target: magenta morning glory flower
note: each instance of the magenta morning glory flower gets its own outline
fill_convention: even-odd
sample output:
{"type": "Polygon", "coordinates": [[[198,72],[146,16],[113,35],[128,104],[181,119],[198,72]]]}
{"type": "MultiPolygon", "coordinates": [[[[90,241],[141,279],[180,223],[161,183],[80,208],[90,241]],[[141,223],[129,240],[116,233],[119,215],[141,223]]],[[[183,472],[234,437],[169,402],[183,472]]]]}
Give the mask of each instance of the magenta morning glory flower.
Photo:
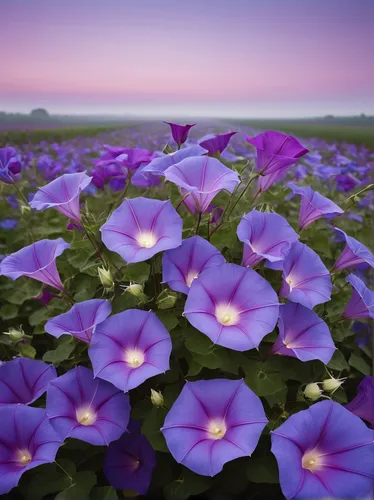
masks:
{"type": "Polygon", "coordinates": [[[155,468],[156,464],[155,452],[144,435],[140,434],[135,427],[134,422],[130,420],[129,429],[121,437],[120,439],[111,443],[108,448],[105,459],[104,468],[104,473],[108,481],[115,489],[136,491],[141,495],[146,495],[151,481],[153,469],[155,468]]]}
{"type": "Polygon", "coordinates": [[[335,231],[345,239],[346,245],[343,251],[334,266],[333,270],[340,270],[349,268],[353,268],[357,267],[360,263],[366,263],[372,267],[374,267],[374,255],[370,252],[368,248],[357,240],[352,237],[348,235],[343,231],[337,228],[334,228],[335,231]]]}
{"type": "Polygon", "coordinates": [[[93,299],[77,303],[67,312],[50,319],[45,326],[45,331],[57,338],[65,334],[73,335],[80,340],[86,343],[90,343],[93,332],[96,325],[104,321],[111,314],[111,303],[102,299],[93,299]]]}
{"type": "Polygon", "coordinates": [[[370,423],[371,427],[374,428],[374,376],[366,376],[361,382],[358,387],[358,391],[356,397],[349,403],[345,407],[357,416],[370,423]]]}
{"type": "Polygon", "coordinates": [[[21,403],[26,404],[32,403],[37,399],[46,391],[49,381],[57,377],[56,371],[53,365],[49,365],[41,361],[24,358],[16,358],[7,362],[0,366],[0,406],[4,405],[21,403]]]}
{"type": "Polygon", "coordinates": [[[21,171],[21,164],[18,158],[16,150],[12,147],[6,147],[4,148],[0,148],[0,181],[1,181],[7,184],[13,184],[13,176],[17,174],[21,171]]]}
{"type": "Polygon", "coordinates": [[[192,282],[185,307],[184,314],[192,325],[210,338],[213,343],[236,350],[241,351],[257,348],[263,337],[273,330],[278,319],[279,307],[278,297],[268,282],[253,270],[233,264],[225,264],[221,266],[208,269],[192,282]]]}
{"type": "Polygon", "coordinates": [[[225,166],[219,160],[206,156],[186,158],[175,165],[168,168],[164,174],[166,179],[175,184],[180,188],[182,194],[186,197],[184,202],[192,213],[198,212],[203,213],[207,211],[209,206],[213,199],[220,191],[225,190],[231,193],[239,182],[238,174],[225,166]]]}
{"type": "Polygon", "coordinates": [[[171,128],[172,136],[174,140],[178,146],[179,149],[181,147],[180,146],[186,142],[190,129],[196,125],[197,124],[191,124],[181,125],[165,121],[164,123],[168,124],[171,128]]]}
{"type": "Polygon", "coordinates": [[[374,433],[362,421],[339,404],[331,401],[323,401],[313,405],[307,410],[301,411],[293,415],[282,425],[272,432],[272,451],[276,457],[280,473],[280,482],[282,491],[285,497],[290,500],[306,499],[349,498],[363,498],[372,491],[374,475],[374,433]]]}
{"type": "Polygon", "coordinates": [[[296,242],[291,248],[283,262],[283,281],[280,292],[280,296],[288,298],[290,301],[299,303],[311,309],[318,304],[329,301],[331,297],[332,289],[331,277],[329,272],[318,255],[306,245],[300,242],[296,242]]]}
{"type": "Polygon", "coordinates": [[[253,266],[259,263],[261,260],[266,259],[271,262],[280,261],[284,259],[293,243],[297,241],[299,237],[297,234],[283,217],[275,213],[263,213],[256,210],[252,210],[241,219],[237,229],[237,235],[240,241],[244,242],[242,265],[247,266],[253,266]]]}
{"type": "Polygon", "coordinates": [[[188,294],[192,281],[196,278],[206,269],[219,266],[225,263],[225,259],[217,249],[206,240],[198,236],[194,236],[183,241],[180,247],[164,252],[162,260],[162,278],[164,282],[167,282],[171,289],[183,293],[188,294]]]}
{"type": "Polygon", "coordinates": [[[79,223],[80,221],[80,193],[90,184],[92,177],[87,176],[85,172],[78,172],[80,173],[64,174],[38,190],[30,203],[31,207],[37,210],[44,210],[50,208],[54,208],[69,218],[79,223]]]}
{"type": "Polygon", "coordinates": [[[169,449],[175,460],[197,473],[206,476],[213,476],[221,471],[225,463],[243,456],[250,456],[256,447],[262,431],[266,425],[267,421],[261,401],[245,384],[243,380],[212,379],[193,382],[187,382],[166,417],[164,425],[161,429],[164,435],[169,449]]]}
{"type": "Polygon", "coordinates": [[[0,275],[4,275],[14,280],[21,276],[25,276],[40,281],[60,290],[64,290],[56,265],[56,258],[63,253],[65,249],[69,248],[70,244],[66,243],[61,237],[55,240],[44,239],[25,247],[5,258],[0,265],[0,275]]]}
{"type": "Polygon", "coordinates": [[[252,138],[246,137],[247,142],[253,145],[257,150],[257,159],[256,170],[260,172],[264,175],[270,175],[282,171],[295,163],[303,156],[308,153],[308,149],[304,148],[295,138],[275,131],[267,131],[252,138]]]}
{"type": "Polygon", "coordinates": [[[146,149],[132,148],[123,148],[121,154],[115,157],[115,162],[130,170],[134,170],[140,167],[144,163],[148,163],[151,161],[153,154],[146,149]]]}
{"type": "Polygon", "coordinates": [[[96,445],[107,445],[112,441],[118,439],[126,429],[129,420],[130,408],[128,396],[107,382],[100,379],[95,379],[92,371],[85,367],[79,366],[50,382],[47,392],[47,412],[50,422],[62,440],[71,437],[96,445]]]}
{"type": "Polygon", "coordinates": [[[108,381],[123,391],[127,392],[141,384],[147,379],[158,374],[163,373],[169,369],[169,360],[172,346],[170,335],[162,323],[152,311],[129,309],[118,314],[112,316],[96,327],[88,353],[91,360],[95,376],[108,381]]]}
{"type": "Polygon", "coordinates": [[[40,408],[34,408],[24,405],[19,404],[0,407],[0,495],[5,494],[17,485],[23,473],[42,464],[54,462],[57,451],[61,444],[61,441],[49,422],[45,410],[40,408]]]}
{"type": "Polygon", "coordinates": [[[229,132],[229,133],[217,135],[210,134],[202,139],[199,143],[201,147],[205,148],[208,152],[208,156],[215,156],[222,153],[226,148],[232,136],[238,132],[229,132]]]}
{"type": "Polygon", "coordinates": [[[169,201],[164,201],[140,197],[132,199],[125,199],[121,205],[115,210],[105,224],[100,228],[103,242],[108,249],[117,252],[128,264],[147,260],[157,253],[172,248],[178,247],[182,241],[182,228],[183,222],[169,201]]]}
{"type": "Polygon", "coordinates": [[[341,215],[344,211],[337,205],[329,199],[323,196],[309,187],[302,187],[291,182],[287,185],[294,193],[301,196],[301,206],[299,214],[299,230],[303,229],[319,218],[324,217],[332,218],[336,216],[341,215]]]}
{"type": "Polygon", "coordinates": [[[289,302],[280,308],[278,325],[279,335],[272,349],[272,354],[279,354],[294,357],[304,362],[317,359],[327,365],[331,359],[335,350],[335,346],[329,329],[327,325],[316,313],[300,304],[289,302]]]}
{"type": "Polygon", "coordinates": [[[374,318],[374,292],[367,288],[363,281],[355,275],[351,274],[345,280],[352,285],[353,289],[352,296],[345,309],[341,317],[352,319],[374,318]]]}

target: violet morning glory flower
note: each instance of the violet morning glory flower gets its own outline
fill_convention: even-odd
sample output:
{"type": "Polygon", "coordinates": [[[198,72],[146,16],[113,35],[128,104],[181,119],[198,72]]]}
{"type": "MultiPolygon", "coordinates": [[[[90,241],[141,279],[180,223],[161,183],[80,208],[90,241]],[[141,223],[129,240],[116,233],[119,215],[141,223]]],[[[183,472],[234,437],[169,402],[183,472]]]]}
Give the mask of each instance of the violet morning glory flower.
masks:
{"type": "Polygon", "coordinates": [[[259,176],[257,183],[258,191],[259,193],[267,191],[274,184],[278,182],[285,177],[286,173],[287,173],[288,167],[284,168],[286,169],[279,170],[273,173],[272,174],[259,176]]]}
{"type": "Polygon", "coordinates": [[[367,247],[354,238],[349,236],[343,231],[337,228],[333,228],[340,236],[344,238],[346,245],[343,251],[334,266],[333,270],[340,270],[349,268],[353,268],[357,267],[360,263],[366,263],[372,267],[374,267],[374,256],[367,247]]]}
{"type": "Polygon", "coordinates": [[[247,266],[254,266],[264,259],[266,259],[271,262],[280,261],[284,259],[292,245],[298,240],[299,236],[282,216],[275,213],[263,213],[256,210],[252,210],[241,219],[237,229],[237,235],[240,241],[244,242],[242,265],[247,266]]]}
{"type": "Polygon", "coordinates": [[[280,473],[280,483],[283,494],[289,500],[337,498],[363,498],[372,491],[374,475],[374,433],[361,420],[339,404],[331,401],[323,401],[313,405],[307,410],[301,411],[293,415],[282,425],[272,432],[272,452],[276,457],[280,473]]]}
{"type": "Polygon", "coordinates": [[[299,160],[303,156],[308,153],[309,150],[303,147],[298,140],[293,137],[274,131],[266,131],[252,138],[246,137],[246,141],[253,145],[257,150],[257,159],[256,170],[264,175],[270,175],[282,171],[299,160]]]}
{"type": "Polygon", "coordinates": [[[215,156],[223,152],[226,148],[232,136],[238,132],[228,132],[230,133],[216,135],[210,134],[202,139],[199,143],[201,147],[205,148],[208,152],[208,156],[215,156]]]}
{"type": "Polygon", "coordinates": [[[63,290],[63,285],[57,270],[56,263],[56,258],[63,253],[65,249],[69,248],[70,244],[66,243],[61,237],[55,240],[44,239],[25,247],[5,258],[0,265],[0,275],[4,275],[14,280],[21,276],[25,276],[40,281],[60,290],[63,290]]]}
{"type": "Polygon", "coordinates": [[[85,172],[78,172],[80,173],[64,174],[38,190],[30,203],[31,207],[37,210],[44,210],[50,208],[54,208],[69,218],[79,223],[80,221],[80,193],[90,184],[92,177],[87,176],[85,172]]]}
{"type": "Polygon", "coordinates": [[[125,199],[121,205],[115,210],[105,224],[100,228],[103,242],[108,249],[117,253],[128,263],[133,263],[143,261],[164,250],[180,246],[182,239],[182,228],[183,222],[169,200],[165,201],[140,197],[132,199],[125,199]]]}
{"type": "Polygon", "coordinates": [[[194,145],[163,156],[155,158],[147,165],[143,167],[142,171],[148,175],[157,176],[162,176],[166,169],[180,162],[186,158],[199,156],[204,155],[207,151],[199,145],[194,145]]]}
{"type": "Polygon", "coordinates": [[[164,252],[162,260],[162,278],[164,282],[167,282],[171,289],[183,293],[188,294],[192,281],[196,278],[206,269],[219,266],[225,263],[225,259],[217,249],[206,240],[198,236],[194,236],[183,241],[180,247],[164,252]]]}
{"type": "Polygon", "coordinates": [[[178,146],[179,149],[181,147],[180,146],[186,142],[190,129],[196,125],[197,124],[191,124],[181,125],[170,122],[163,122],[167,124],[171,127],[172,136],[174,140],[178,146]]]}
{"type": "Polygon", "coordinates": [[[18,157],[16,150],[12,147],[6,147],[4,148],[0,148],[0,181],[1,181],[7,184],[13,184],[13,176],[17,174],[21,171],[21,164],[18,157]]]}
{"type": "Polygon", "coordinates": [[[351,274],[345,280],[352,285],[353,289],[352,296],[345,308],[344,312],[342,313],[342,317],[351,319],[374,318],[374,292],[367,288],[363,281],[355,275],[351,274]]]}
{"type": "Polygon", "coordinates": [[[371,338],[372,333],[371,330],[371,326],[367,323],[363,323],[358,321],[354,321],[352,325],[352,328],[355,334],[355,341],[359,348],[363,347],[368,344],[371,338]]]}
{"type": "Polygon", "coordinates": [[[332,289],[331,277],[329,272],[318,255],[306,245],[300,242],[296,242],[291,248],[283,262],[283,280],[280,292],[280,296],[288,298],[290,301],[299,303],[311,309],[318,304],[329,301],[331,297],[332,289]]]}
{"type": "Polygon", "coordinates": [[[185,307],[184,314],[192,325],[210,338],[213,343],[236,350],[241,351],[257,348],[263,337],[273,330],[278,319],[279,307],[278,297],[268,282],[253,270],[233,264],[223,264],[223,265],[205,270],[199,277],[192,282],[185,307]]]}
{"type": "Polygon", "coordinates": [[[126,429],[129,419],[130,412],[129,397],[109,383],[99,379],[95,379],[92,371],[85,367],[79,366],[50,382],[47,391],[47,414],[51,424],[62,440],[71,437],[96,445],[107,445],[112,441],[118,439],[126,429]]]}
{"type": "Polygon", "coordinates": [[[111,303],[102,299],[93,299],[77,303],[67,312],[50,319],[45,326],[45,331],[57,338],[65,334],[71,335],[86,343],[90,343],[95,326],[103,321],[111,314],[111,303]]]}
{"type": "Polygon", "coordinates": [[[15,219],[5,219],[1,221],[0,222],[0,228],[6,230],[12,230],[16,228],[19,222],[15,219]]]}
{"type": "Polygon", "coordinates": [[[124,167],[129,169],[134,170],[140,167],[144,163],[148,163],[151,161],[153,154],[146,149],[132,148],[123,148],[122,153],[115,157],[115,161],[124,167]]]}
{"type": "Polygon", "coordinates": [[[327,325],[316,313],[300,304],[289,302],[280,308],[278,325],[279,331],[279,335],[272,349],[272,354],[279,354],[294,357],[304,362],[316,359],[320,360],[326,365],[329,363],[335,350],[335,346],[329,329],[327,325]]]}
{"type": "Polygon", "coordinates": [[[40,408],[34,408],[24,405],[18,404],[0,407],[0,495],[6,494],[17,485],[23,473],[42,464],[54,462],[57,451],[61,444],[61,441],[49,422],[45,410],[40,408]]]}
{"type": "Polygon", "coordinates": [[[170,335],[162,323],[152,311],[129,309],[118,314],[112,316],[96,327],[88,353],[91,360],[95,376],[111,382],[115,386],[126,392],[142,384],[145,380],[158,374],[163,373],[169,369],[169,360],[172,346],[170,335]]]}
{"type": "Polygon", "coordinates": [[[16,358],[7,362],[0,366],[0,406],[10,404],[15,404],[20,403],[27,404],[31,403],[37,399],[46,391],[49,381],[57,377],[56,371],[53,365],[50,365],[38,360],[34,360],[26,358],[16,358]]]}
{"type": "MultiPolygon", "coordinates": [[[[153,469],[156,465],[155,453],[145,436],[134,430],[127,431],[116,441],[112,442],[109,446],[105,457],[104,468],[104,474],[109,482],[115,489],[136,491],[141,495],[146,495],[151,481],[153,469]]],[[[133,422],[130,421],[129,429],[133,422]]]]}
{"type": "Polygon", "coordinates": [[[356,397],[349,403],[344,407],[353,413],[357,416],[370,423],[371,427],[374,428],[374,376],[366,376],[359,385],[356,397]]]}
{"type": "Polygon", "coordinates": [[[123,189],[127,183],[128,171],[119,164],[115,164],[112,160],[108,160],[104,162],[96,162],[96,166],[92,171],[92,183],[99,189],[103,189],[106,183],[115,191],[119,191],[123,189]]]}
{"type": "Polygon", "coordinates": [[[221,471],[225,463],[243,456],[250,456],[256,447],[262,431],[266,425],[267,421],[261,401],[245,384],[243,380],[212,379],[193,382],[187,382],[166,417],[164,425],[161,429],[164,435],[169,449],[175,460],[198,474],[212,477],[221,471]]]}
{"type": "Polygon", "coordinates": [[[299,186],[291,182],[287,185],[294,193],[301,196],[301,206],[299,214],[299,230],[303,229],[319,218],[324,217],[332,218],[336,216],[341,215],[344,211],[337,205],[329,199],[308,187],[299,186]]]}
{"type": "Polygon", "coordinates": [[[207,211],[209,206],[213,199],[220,191],[225,190],[231,193],[239,182],[238,174],[225,166],[219,160],[206,156],[186,158],[175,165],[168,168],[164,174],[166,179],[175,184],[180,188],[182,194],[186,197],[184,202],[192,213],[198,212],[203,213],[207,211]]]}

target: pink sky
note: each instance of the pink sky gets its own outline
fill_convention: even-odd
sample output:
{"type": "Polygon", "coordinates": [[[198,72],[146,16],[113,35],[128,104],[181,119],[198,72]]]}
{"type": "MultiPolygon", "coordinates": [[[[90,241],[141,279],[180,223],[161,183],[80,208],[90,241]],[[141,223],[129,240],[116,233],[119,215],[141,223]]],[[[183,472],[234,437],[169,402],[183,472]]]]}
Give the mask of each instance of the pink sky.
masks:
{"type": "Polygon", "coordinates": [[[0,0],[0,56],[2,64],[0,83],[0,109],[8,111],[27,111],[40,105],[56,113],[134,113],[172,116],[182,114],[229,116],[301,116],[331,113],[337,114],[374,113],[374,69],[372,48],[374,44],[374,2],[370,0],[189,0],[185,2],[173,0],[0,0]]]}

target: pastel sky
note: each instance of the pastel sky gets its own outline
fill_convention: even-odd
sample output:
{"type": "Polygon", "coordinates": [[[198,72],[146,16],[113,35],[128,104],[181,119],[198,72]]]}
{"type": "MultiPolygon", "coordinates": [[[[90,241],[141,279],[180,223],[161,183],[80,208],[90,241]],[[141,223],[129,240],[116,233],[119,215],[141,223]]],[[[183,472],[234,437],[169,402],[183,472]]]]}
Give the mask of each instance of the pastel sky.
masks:
{"type": "Polygon", "coordinates": [[[55,113],[94,113],[121,114],[130,113],[171,117],[177,115],[259,117],[282,117],[369,113],[374,114],[374,0],[8,0],[0,0],[0,110],[28,112],[32,107],[44,107],[55,113]]]}

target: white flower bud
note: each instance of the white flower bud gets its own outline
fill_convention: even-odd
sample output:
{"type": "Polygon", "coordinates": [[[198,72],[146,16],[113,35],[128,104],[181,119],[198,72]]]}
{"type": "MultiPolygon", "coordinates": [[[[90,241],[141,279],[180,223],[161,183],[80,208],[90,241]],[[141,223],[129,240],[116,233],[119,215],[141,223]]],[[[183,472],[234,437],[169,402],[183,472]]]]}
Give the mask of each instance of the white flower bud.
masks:
{"type": "Polygon", "coordinates": [[[131,284],[125,288],[125,291],[138,298],[143,297],[144,287],[143,285],[135,283],[134,283],[132,284],[131,284]]]}
{"type": "Polygon", "coordinates": [[[315,401],[319,399],[322,393],[322,391],[317,383],[311,383],[306,386],[306,387],[304,391],[304,396],[308,399],[315,401]]]}
{"type": "Polygon", "coordinates": [[[9,335],[10,339],[15,342],[16,342],[24,338],[25,338],[25,334],[22,328],[20,327],[17,329],[12,327],[6,332],[2,332],[6,335],[9,335]]]}
{"type": "Polygon", "coordinates": [[[322,381],[323,390],[326,392],[334,392],[338,389],[339,389],[342,384],[343,384],[345,379],[341,379],[329,378],[322,381]]]}
{"type": "Polygon", "coordinates": [[[99,267],[98,270],[99,279],[100,279],[102,285],[106,290],[110,291],[114,289],[114,283],[110,270],[103,267],[99,267]]]}
{"type": "Polygon", "coordinates": [[[156,391],[152,389],[151,390],[151,401],[154,406],[158,407],[162,407],[164,403],[164,399],[162,394],[160,391],[156,391]]]}

